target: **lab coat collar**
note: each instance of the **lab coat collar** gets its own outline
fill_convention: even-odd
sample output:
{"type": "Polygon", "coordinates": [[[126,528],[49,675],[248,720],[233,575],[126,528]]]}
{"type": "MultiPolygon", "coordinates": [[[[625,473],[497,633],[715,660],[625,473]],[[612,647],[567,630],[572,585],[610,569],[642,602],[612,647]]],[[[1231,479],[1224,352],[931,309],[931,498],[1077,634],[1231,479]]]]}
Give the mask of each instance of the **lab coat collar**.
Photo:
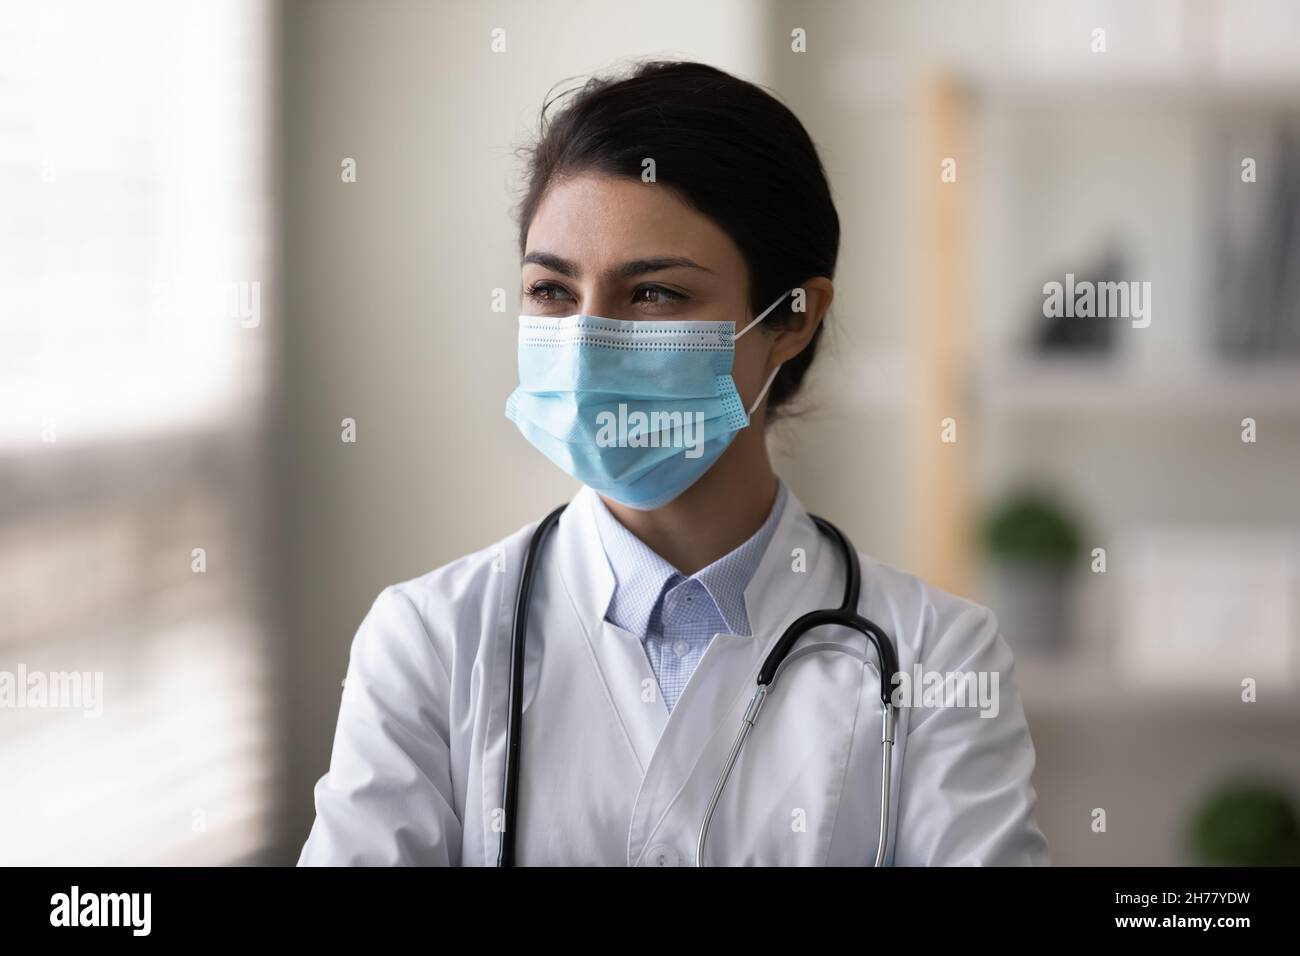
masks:
{"type": "Polygon", "coordinates": [[[576,610],[585,622],[597,622],[604,619],[616,586],[616,579],[601,541],[594,509],[603,506],[591,488],[583,486],[571,501],[562,516],[557,531],[556,547],[563,578],[576,610]]]}
{"type": "MultiPolygon", "coordinates": [[[[644,855],[672,803],[683,791],[698,766],[710,780],[721,766],[767,653],[794,619],[810,609],[836,604],[842,576],[823,565],[830,550],[800,502],[791,492],[767,549],[744,594],[753,637],[724,634],[715,635],[670,716],[660,701],[643,696],[655,681],[638,638],[604,620],[615,583],[595,523],[593,493],[584,487],[575,497],[556,530],[556,557],[563,585],[569,596],[611,706],[643,776],[632,813],[628,843],[628,862],[634,865],[644,855]]],[[[709,796],[693,782],[689,800],[702,805],[709,796]]]]}
{"type": "MultiPolygon", "coordinates": [[[[687,578],[619,522],[597,495],[591,494],[591,509],[608,563],[615,578],[614,593],[602,616],[643,639],[647,636],[654,610],[670,580],[687,578]]],[[[689,577],[703,585],[714,607],[730,633],[747,637],[752,633],[744,593],[766,553],[781,516],[789,493],[785,483],[778,480],[778,490],[771,511],[759,529],[740,546],[689,577]]]]}
{"type": "Polygon", "coordinates": [[[769,550],[789,496],[788,488],[778,478],[778,491],[771,511],[758,531],[736,549],[698,572],[695,576],[704,586],[712,598],[731,633],[738,636],[750,636],[754,633],[745,594],[769,550]],[[739,577],[745,581],[745,588],[737,592],[732,584],[739,577]]]}
{"type": "Polygon", "coordinates": [[[803,505],[791,491],[783,490],[784,503],[778,523],[767,544],[763,557],[745,589],[744,598],[751,633],[760,638],[770,637],[771,630],[787,617],[794,618],[789,613],[789,602],[798,597],[821,553],[824,540],[803,505]]]}
{"type": "Polygon", "coordinates": [[[680,574],[675,568],[618,521],[596,494],[591,494],[590,505],[605,556],[615,579],[612,595],[603,616],[643,639],[648,632],[653,611],[667,583],[680,574]]]}
{"type": "MultiPolygon", "coordinates": [[[[797,496],[787,490],[785,505],[760,562],[745,589],[744,599],[750,634],[769,638],[771,630],[788,617],[792,619],[788,602],[795,597],[818,564],[826,543],[797,496]]],[[[604,621],[617,582],[601,541],[594,509],[603,506],[594,491],[584,486],[573,498],[558,526],[556,547],[563,578],[575,608],[584,621],[593,623],[604,621]]]]}

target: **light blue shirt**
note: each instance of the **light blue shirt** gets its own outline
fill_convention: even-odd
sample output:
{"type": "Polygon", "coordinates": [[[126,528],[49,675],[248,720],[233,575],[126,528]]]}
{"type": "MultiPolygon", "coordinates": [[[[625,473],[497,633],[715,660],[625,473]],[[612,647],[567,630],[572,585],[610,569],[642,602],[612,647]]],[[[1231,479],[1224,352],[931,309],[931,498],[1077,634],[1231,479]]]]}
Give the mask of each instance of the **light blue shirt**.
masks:
{"type": "Polygon", "coordinates": [[[605,616],[606,620],[640,638],[670,714],[714,634],[751,635],[743,594],[759,565],[782,514],[789,493],[781,481],[772,511],[760,529],[738,548],[687,578],[628,530],[610,512],[597,497],[595,510],[598,530],[615,579],[615,589],[605,616]]]}

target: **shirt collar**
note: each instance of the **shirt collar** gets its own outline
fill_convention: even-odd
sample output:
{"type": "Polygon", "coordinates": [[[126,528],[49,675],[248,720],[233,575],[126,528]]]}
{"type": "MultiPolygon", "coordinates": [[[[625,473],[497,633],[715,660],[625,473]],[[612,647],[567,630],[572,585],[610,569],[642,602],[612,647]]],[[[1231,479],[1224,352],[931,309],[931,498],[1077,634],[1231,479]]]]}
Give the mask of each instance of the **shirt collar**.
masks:
{"type": "MultiPolygon", "coordinates": [[[[667,586],[685,579],[677,570],[620,523],[597,496],[593,496],[597,528],[615,580],[615,586],[605,617],[612,623],[642,638],[648,633],[651,616],[667,586]]],[[[736,549],[691,576],[704,587],[731,633],[749,637],[750,629],[744,597],[745,590],[757,569],[780,520],[788,495],[786,485],[778,479],[778,493],[770,514],[757,532],[736,549]]]]}

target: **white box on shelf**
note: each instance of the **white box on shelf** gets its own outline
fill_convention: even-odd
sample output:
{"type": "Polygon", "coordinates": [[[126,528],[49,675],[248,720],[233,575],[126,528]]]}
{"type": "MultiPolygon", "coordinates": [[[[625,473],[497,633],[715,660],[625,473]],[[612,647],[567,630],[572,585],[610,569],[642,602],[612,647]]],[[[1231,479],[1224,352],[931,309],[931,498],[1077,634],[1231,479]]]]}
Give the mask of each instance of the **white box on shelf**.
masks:
{"type": "Polygon", "coordinates": [[[1151,527],[1132,532],[1109,557],[1108,573],[1119,576],[1119,624],[1115,653],[1116,675],[1126,683],[1156,687],[1240,687],[1245,678],[1254,678],[1259,687],[1296,687],[1300,616],[1297,611],[1297,586],[1300,581],[1300,536],[1293,532],[1217,527],[1151,527]]]}

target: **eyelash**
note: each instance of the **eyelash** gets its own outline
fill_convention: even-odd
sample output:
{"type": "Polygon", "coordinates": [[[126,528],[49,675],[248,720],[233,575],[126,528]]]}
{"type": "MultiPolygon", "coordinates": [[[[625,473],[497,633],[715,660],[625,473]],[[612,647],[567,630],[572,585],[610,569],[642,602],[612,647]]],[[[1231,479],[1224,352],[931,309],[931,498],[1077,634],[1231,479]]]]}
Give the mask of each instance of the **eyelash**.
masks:
{"type": "MultiPolygon", "coordinates": [[[[686,295],[656,284],[646,284],[636,287],[633,291],[633,302],[637,304],[656,305],[664,305],[669,303],[683,301],[687,299],[686,295]],[[661,301],[647,301],[636,298],[642,292],[652,292],[661,297],[661,301]]],[[[548,302],[555,301],[554,292],[559,291],[567,291],[555,283],[540,280],[524,289],[524,295],[536,302],[548,302]]]]}

